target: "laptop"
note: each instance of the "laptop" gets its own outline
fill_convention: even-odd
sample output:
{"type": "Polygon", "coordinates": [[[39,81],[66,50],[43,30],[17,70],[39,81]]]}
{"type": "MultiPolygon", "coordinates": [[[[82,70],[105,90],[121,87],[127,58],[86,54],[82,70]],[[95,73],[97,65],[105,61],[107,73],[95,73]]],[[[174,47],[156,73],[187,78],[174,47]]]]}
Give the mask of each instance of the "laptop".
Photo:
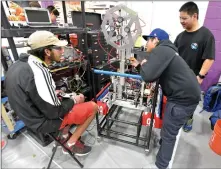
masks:
{"type": "Polygon", "coordinates": [[[24,12],[27,24],[30,27],[35,27],[33,28],[40,27],[38,28],[43,27],[41,28],[46,27],[52,27],[57,28],[58,26],[59,25],[52,24],[50,17],[50,14],[48,9],[42,8],[32,8],[26,7],[28,8],[24,8],[24,12]]]}

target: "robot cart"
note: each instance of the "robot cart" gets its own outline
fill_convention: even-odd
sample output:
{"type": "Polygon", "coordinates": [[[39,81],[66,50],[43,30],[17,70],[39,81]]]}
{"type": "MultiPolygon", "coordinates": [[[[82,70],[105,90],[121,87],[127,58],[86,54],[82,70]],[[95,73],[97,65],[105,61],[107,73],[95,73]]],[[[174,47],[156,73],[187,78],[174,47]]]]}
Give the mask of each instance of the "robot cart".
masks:
{"type": "MultiPolygon", "coordinates": [[[[159,81],[160,80],[156,80],[154,88],[152,87],[148,88],[148,84],[143,81],[140,75],[138,75],[134,72],[131,74],[128,73],[128,69],[130,64],[130,58],[132,54],[134,46],[136,40],[141,37],[142,33],[141,25],[140,24],[140,20],[143,21],[138,17],[138,13],[128,8],[124,5],[120,4],[106,11],[101,25],[101,29],[104,35],[106,42],[118,51],[118,56],[117,60],[119,60],[120,64],[119,72],[113,72],[94,69],[92,71],[92,84],[94,92],[94,98],[96,98],[95,87],[95,74],[103,74],[111,76],[111,87],[105,90],[107,99],[105,98],[108,101],[105,101],[110,108],[108,113],[104,115],[101,121],[99,119],[99,114],[96,115],[97,127],[98,136],[103,137],[145,148],[145,152],[149,152],[150,148],[151,135],[153,126],[155,126],[155,115],[156,105],[159,106],[158,101],[159,81]],[[140,113],[137,122],[133,122],[117,119],[123,107],[131,109],[134,109],[140,113]],[[136,133],[135,135],[123,133],[123,132],[114,131],[112,125],[118,123],[135,126],[136,128],[136,133]],[[143,116],[147,117],[146,114],[148,112],[148,122],[149,127],[144,135],[146,135],[141,137],[141,130],[143,125],[143,116]],[[135,139],[135,142],[130,141],[111,136],[114,135],[122,136],[130,138],[135,139]],[[152,102],[146,101],[148,97],[149,97],[147,93],[153,93],[150,97],[152,100],[152,102]],[[152,110],[149,112],[148,108],[152,110]]],[[[145,57],[148,55],[144,52],[140,52],[137,57],[137,61],[141,55],[145,57]]]]}
{"type": "MultiPolygon", "coordinates": [[[[143,110],[139,110],[139,105],[136,109],[140,111],[140,115],[138,120],[137,123],[124,120],[117,119],[118,116],[124,106],[122,103],[116,104],[112,104],[110,108],[108,114],[104,115],[101,121],[100,122],[99,117],[98,113],[96,116],[97,128],[98,136],[129,144],[144,148],[144,149],[147,154],[150,150],[150,146],[152,130],[154,122],[154,116],[155,108],[157,103],[158,89],[159,85],[159,81],[157,81],[155,87],[154,95],[153,98],[151,116],[150,121],[150,125],[147,129],[145,136],[146,137],[141,137],[140,134],[142,126],[142,119],[144,111],[143,110]],[[134,126],[136,127],[136,135],[128,134],[112,130],[111,126],[115,123],[121,123],[134,126]],[[129,141],[125,140],[112,136],[111,137],[112,132],[114,134],[134,139],[136,141],[129,141]]],[[[115,75],[123,77],[127,77],[141,79],[140,75],[123,74],[115,72],[104,71],[98,70],[93,70],[93,74],[96,73],[100,73],[110,75],[115,75]]],[[[93,85],[95,85],[94,80],[93,81],[93,85]]]]}
{"type": "MultiPolygon", "coordinates": [[[[92,71],[92,84],[94,91],[94,98],[96,98],[94,78],[95,74],[103,74],[111,76],[111,88],[105,90],[104,92],[107,92],[107,98],[108,98],[106,102],[110,108],[108,113],[104,115],[101,121],[99,119],[99,114],[96,115],[97,127],[98,136],[99,136],[130,144],[144,148],[146,152],[149,152],[150,148],[151,135],[153,126],[154,126],[155,112],[156,107],[158,98],[158,91],[159,83],[158,79],[155,83],[155,87],[147,92],[144,91],[148,89],[147,84],[142,80],[141,76],[133,73],[129,74],[127,71],[130,64],[130,59],[134,46],[136,40],[141,37],[142,33],[141,25],[140,24],[140,20],[143,21],[138,17],[138,13],[128,8],[124,5],[120,4],[106,11],[101,26],[101,28],[107,43],[113,47],[117,49],[119,58],[115,58],[120,61],[120,67],[119,72],[113,72],[94,69],[92,71]],[[118,117],[123,107],[139,111],[139,118],[137,122],[132,122],[124,120],[119,120],[118,117]],[[134,135],[116,131],[112,130],[112,125],[118,123],[135,126],[136,128],[136,134],[134,135]],[[146,132],[144,136],[141,137],[141,131],[143,124],[143,118],[145,114],[150,111],[147,109],[148,105],[151,110],[151,114],[148,118],[149,122],[148,123],[149,127],[146,132]],[[125,140],[112,136],[113,134],[130,138],[135,139],[135,142],[125,140]],[[146,93],[150,92],[154,94],[151,95],[152,103],[146,101],[147,97],[146,93]],[[142,141],[145,144],[141,144],[142,141]],[[135,81],[135,85],[133,85],[135,81]]],[[[145,51],[142,55],[146,56],[145,51]]],[[[139,56],[137,56],[139,61],[139,56]]]]}

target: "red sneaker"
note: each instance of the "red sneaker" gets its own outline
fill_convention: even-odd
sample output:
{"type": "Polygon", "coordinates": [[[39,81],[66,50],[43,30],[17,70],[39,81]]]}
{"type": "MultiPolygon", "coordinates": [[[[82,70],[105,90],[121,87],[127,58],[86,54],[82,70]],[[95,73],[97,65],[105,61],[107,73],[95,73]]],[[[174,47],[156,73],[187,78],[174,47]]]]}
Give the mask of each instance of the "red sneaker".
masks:
{"type": "MultiPolygon", "coordinates": [[[[91,152],[92,148],[89,146],[82,144],[81,141],[78,140],[74,145],[69,147],[67,143],[66,142],[64,146],[74,155],[81,156],[83,156],[89,154],[91,152]]],[[[67,150],[63,148],[62,150],[64,154],[68,154],[67,150]]]]}

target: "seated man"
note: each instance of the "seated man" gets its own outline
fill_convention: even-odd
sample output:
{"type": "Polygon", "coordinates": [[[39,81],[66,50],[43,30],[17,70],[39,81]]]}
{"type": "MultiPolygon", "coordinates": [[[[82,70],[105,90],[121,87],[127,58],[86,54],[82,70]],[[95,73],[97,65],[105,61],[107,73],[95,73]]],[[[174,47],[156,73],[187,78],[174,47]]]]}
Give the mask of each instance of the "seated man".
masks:
{"type": "MultiPolygon", "coordinates": [[[[50,32],[46,31],[36,31],[28,38],[28,44],[31,49],[27,54],[21,54],[20,58],[10,67],[6,75],[5,83],[10,105],[25,124],[29,128],[36,132],[45,133],[51,133],[60,131],[59,138],[62,142],[67,141],[65,145],[71,152],[80,156],[88,154],[91,150],[91,147],[84,145],[79,139],[82,134],[87,128],[95,116],[98,110],[97,104],[93,102],[84,102],[84,97],[82,94],[74,96],[71,96],[60,101],[56,94],[55,87],[55,83],[52,78],[48,65],[53,61],[59,62],[63,51],[63,47],[67,45],[67,41],[61,41],[50,32]],[[69,139],[68,130],[70,125],[77,124],[78,126],[73,134],[69,139]]],[[[63,151],[64,153],[68,152],[63,151]]]]}
{"type": "Polygon", "coordinates": [[[161,130],[161,146],[157,155],[156,162],[156,166],[160,169],[166,169],[171,159],[177,135],[179,130],[184,124],[188,118],[192,116],[201,98],[201,91],[199,86],[197,80],[196,76],[186,63],[179,55],[177,49],[171,41],[169,41],[169,36],[164,30],[160,29],[154,29],[149,36],[144,36],[145,40],[147,41],[146,45],[148,54],[146,58],[139,63],[135,58],[131,58],[132,64],[134,66],[139,70],[142,77],[145,82],[152,82],[158,79],[160,84],[162,88],[163,93],[167,98],[167,103],[163,121],[163,126],[161,130]]]}

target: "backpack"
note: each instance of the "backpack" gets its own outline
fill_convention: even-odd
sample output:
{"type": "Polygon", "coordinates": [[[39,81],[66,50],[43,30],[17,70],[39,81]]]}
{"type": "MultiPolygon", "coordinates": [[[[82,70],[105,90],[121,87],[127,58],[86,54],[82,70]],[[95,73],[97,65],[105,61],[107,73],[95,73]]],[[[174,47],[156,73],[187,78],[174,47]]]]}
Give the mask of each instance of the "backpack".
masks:
{"type": "Polygon", "coordinates": [[[203,109],[209,112],[214,112],[218,110],[221,110],[221,83],[217,83],[219,84],[213,85],[209,88],[205,94],[204,99],[203,105],[203,109]]]}
{"type": "Polygon", "coordinates": [[[221,119],[221,110],[217,110],[219,111],[216,111],[211,115],[209,119],[211,124],[211,129],[214,130],[214,127],[217,121],[217,120],[221,119]]]}

